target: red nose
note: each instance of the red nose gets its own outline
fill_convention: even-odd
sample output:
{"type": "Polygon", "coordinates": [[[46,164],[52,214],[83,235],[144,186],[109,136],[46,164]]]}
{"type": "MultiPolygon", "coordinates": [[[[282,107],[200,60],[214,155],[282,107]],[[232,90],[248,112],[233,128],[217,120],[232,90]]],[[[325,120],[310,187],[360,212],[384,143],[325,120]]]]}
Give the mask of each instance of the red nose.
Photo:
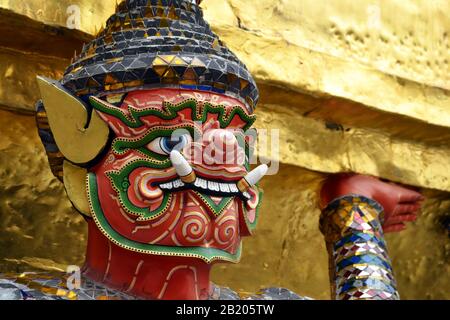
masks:
{"type": "Polygon", "coordinates": [[[245,154],[243,148],[240,147],[236,138],[232,131],[223,129],[213,129],[206,132],[203,137],[203,160],[205,164],[210,165],[236,166],[240,166],[244,164],[245,154]]]}
{"type": "Polygon", "coordinates": [[[191,144],[186,146],[184,153],[185,157],[191,162],[197,165],[213,166],[217,169],[224,168],[231,168],[240,169],[245,163],[245,151],[239,144],[232,131],[223,129],[211,129],[204,132],[200,140],[195,141],[191,144]]]}

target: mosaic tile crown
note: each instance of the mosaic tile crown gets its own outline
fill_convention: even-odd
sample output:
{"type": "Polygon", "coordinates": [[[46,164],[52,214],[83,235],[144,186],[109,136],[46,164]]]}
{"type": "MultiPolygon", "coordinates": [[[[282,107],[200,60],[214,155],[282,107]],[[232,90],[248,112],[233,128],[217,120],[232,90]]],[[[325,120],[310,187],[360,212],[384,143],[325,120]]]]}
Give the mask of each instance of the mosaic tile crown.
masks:
{"type": "Polygon", "coordinates": [[[179,87],[225,94],[238,98],[246,103],[252,111],[258,100],[259,94],[254,80],[243,63],[229,50],[211,30],[204,18],[198,0],[127,0],[118,5],[115,13],[108,20],[105,28],[99,32],[96,38],[84,47],[81,53],[67,69],[61,84],[79,96],[112,92],[125,92],[139,88],[179,87]]]}

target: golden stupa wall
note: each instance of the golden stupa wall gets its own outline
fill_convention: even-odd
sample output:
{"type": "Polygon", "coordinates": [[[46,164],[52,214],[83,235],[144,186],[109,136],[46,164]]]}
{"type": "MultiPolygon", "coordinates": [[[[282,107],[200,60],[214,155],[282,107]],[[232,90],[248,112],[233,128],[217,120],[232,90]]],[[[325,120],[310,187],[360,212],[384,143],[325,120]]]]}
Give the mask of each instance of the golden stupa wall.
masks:
{"type": "MultiPolygon", "coordinates": [[[[405,231],[387,237],[401,296],[406,299],[450,299],[450,240],[442,221],[448,221],[450,213],[450,16],[450,3],[445,0],[394,0],[386,1],[364,0],[282,0],[204,0],[202,5],[206,18],[221,38],[247,65],[255,77],[261,90],[257,128],[280,129],[280,170],[277,175],[266,177],[262,185],[266,191],[256,236],[245,240],[243,260],[237,265],[216,265],[213,274],[214,281],[244,292],[253,292],[265,286],[285,286],[300,294],[327,299],[329,295],[326,251],[318,227],[317,191],[327,172],[352,171],[373,175],[421,188],[427,198],[420,218],[405,231]]],[[[66,264],[82,264],[87,233],[83,219],[75,214],[60,182],[52,176],[34,122],[33,107],[38,95],[35,79],[36,74],[59,78],[76,50],[89,40],[115,8],[116,0],[0,0],[0,271],[18,271],[32,268],[64,270],[66,264]]]]}

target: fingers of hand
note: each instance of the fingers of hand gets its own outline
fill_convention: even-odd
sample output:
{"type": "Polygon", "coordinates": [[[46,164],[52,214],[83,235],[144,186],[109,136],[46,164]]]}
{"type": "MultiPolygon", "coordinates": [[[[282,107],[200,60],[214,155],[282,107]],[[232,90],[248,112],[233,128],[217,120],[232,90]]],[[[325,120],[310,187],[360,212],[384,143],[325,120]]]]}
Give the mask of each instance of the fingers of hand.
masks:
{"type": "Polygon", "coordinates": [[[420,203],[410,203],[406,204],[398,204],[395,208],[393,212],[393,216],[394,215],[412,214],[417,213],[417,212],[420,208],[420,203]]]}
{"type": "Polygon", "coordinates": [[[400,188],[399,199],[399,203],[406,203],[422,201],[425,199],[421,194],[415,191],[404,188],[400,188]]]}
{"type": "Polygon", "coordinates": [[[421,206],[420,203],[415,202],[417,203],[399,204],[397,205],[393,211],[393,214],[389,215],[386,220],[384,224],[385,227],[390,226],[398,224],[408,222],[415,221],[417,218],[417,214],[421,206]]]}
{"type": "Polygon", "coordinates": [[[389,226],[402,223],[405,222],[409,222],[414,221],[417,219],[417,215],[415,214],[402,214],[404,215],[399,215],[393,216],[388,219],[388,221],[386,221],[385,226],[389,226]]]}

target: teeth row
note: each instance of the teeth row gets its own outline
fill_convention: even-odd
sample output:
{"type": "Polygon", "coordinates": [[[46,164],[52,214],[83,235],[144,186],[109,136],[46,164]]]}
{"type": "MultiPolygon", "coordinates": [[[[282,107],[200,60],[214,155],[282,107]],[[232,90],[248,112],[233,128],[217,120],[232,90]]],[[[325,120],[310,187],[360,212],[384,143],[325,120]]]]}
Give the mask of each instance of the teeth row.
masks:
{"type": "Polygon", "coordinates": [[[204,179],[198,177],[194,183],[195,186],[204,189],[208,189],[212,191],[218,191],[226,193],[234,193],[238,192],[238,190],[235,184],[231,183],[220,183],[212,181],[208,181],[204,179]]]}
{"type": "Polygon", "coordinates": [[[212,191],[219,191],[225,193],[236,193],[240,191],[238,189],[235,183],[220,183],[212,181],[208,181],[204,179],[200,178],[197,178],[194,183],[195,186],[204,189],[208,189],[212,191]]]}
{"type": "MultiPolygon", "coordinates": [[[[197,177],[194,183],[195,186],[202,189],[220,192],[225,193],[240,193],[235,183],[221,183],[212,181],[208,181],[204,179],[197,177]]],[[[162,189],[168,190],[180,188],[186,185],[182,182],[180,178],[171,182],[164,183],[158,186],[162,189]]]]}
{"type": "Polygon", "coordinates": [[[165,189],[170,190],[174,188],[180,188],[184,186],[185,184],[180,180],[182,179],[177,179],[177,180],[170,182],[159,185],[159,186],[161,189],[165,189]]]}

